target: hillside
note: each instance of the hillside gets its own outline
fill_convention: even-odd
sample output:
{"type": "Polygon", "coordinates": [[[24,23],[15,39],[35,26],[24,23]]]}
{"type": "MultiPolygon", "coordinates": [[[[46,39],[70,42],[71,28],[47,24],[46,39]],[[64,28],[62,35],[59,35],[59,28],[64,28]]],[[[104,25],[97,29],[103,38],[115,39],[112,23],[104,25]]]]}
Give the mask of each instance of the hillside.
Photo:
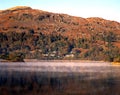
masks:
{"type": "Polygon", "coordinates": [[[43,11],[24,6],[20,6],[12,8],[5,10],[1,10],[0,13],[0,57],[1,59],[5,59],[13,61],[23,61],[24,57],[26,59],[34,59],[32,58],[45,60],[52,59],[69,59],[88,60],[92,60],[113,61],[120,61],[120,23],[114,21],[106,20],[101,18],[95,17],[97,18],[84,18],[72,16],[65,14],[60,14],[43,11]]]}

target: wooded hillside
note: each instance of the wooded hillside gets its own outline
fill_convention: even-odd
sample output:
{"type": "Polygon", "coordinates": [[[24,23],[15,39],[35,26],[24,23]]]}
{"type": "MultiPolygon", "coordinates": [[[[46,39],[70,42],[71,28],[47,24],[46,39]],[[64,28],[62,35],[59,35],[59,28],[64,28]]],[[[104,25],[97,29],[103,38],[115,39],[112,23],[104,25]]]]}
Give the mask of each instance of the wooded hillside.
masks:
{"type": "Polygon", "coordinates": [[[35,58],[36,59],[48,60],[57,59],[69,59],[88,60],[92,60],[113,61],[120,61],[120,23],[113,21],[106,20],[101,18],[84,18],[71,16],[64,14],[57,14],[39,10],[30,8],[31,7],[17,7],[6,10],[4,10],[0,11],[0,58],[2,59],[6,59],[12,61],[23,61],[24,58],[31,59],[35,58]]]}

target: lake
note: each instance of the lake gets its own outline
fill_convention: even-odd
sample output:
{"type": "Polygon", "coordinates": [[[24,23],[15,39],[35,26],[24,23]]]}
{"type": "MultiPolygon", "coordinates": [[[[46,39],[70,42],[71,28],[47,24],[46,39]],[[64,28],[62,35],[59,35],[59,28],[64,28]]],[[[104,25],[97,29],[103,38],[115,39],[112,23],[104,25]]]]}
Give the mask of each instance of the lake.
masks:
{"type": "Polygon", "coordinates": [[[66,61],[57,62],[53,61],[48,62],[46,61],[42,61],[40,62],[26,62],[22,63],[16,62],[18,63],[12,63],[8,62],[8,63],[1,62],[0,65],[0,95],[120,95],[120,89],[119,91],[120,85],[120,66],[114,66],[109,63],[105,62],[101,62],[91,61],[93,62],[66,61]]]}

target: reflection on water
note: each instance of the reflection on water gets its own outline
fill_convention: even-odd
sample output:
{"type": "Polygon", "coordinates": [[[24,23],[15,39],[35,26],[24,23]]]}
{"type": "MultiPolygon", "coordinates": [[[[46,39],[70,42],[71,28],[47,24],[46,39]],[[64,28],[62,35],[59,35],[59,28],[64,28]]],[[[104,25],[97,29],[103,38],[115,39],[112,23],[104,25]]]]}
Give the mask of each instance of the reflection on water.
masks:
{"type": "Polygon", "coordinates": [[[102,64],[104,63],[76,63],[72,62],[68,63],[62,63],[56,62],[58,63],[52,62],[41,62],[37,63],[1,63],[0,66],[0,95],[120,95],[120,89],[119,91],[120,85],[120,67],[114,66],[109,65],[111,64],[106,63],[102,64]]]}

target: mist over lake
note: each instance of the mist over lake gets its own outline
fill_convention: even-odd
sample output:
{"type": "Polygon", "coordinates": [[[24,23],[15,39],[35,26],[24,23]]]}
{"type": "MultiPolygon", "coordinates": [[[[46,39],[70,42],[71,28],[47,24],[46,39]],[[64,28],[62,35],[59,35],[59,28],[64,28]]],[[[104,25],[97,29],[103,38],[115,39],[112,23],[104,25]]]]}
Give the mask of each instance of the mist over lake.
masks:
{"type": "Polygon", "coordinates": [[[69,2],[66,0],[59,0],[54,2],[54,0],[36,0],[36,3],[32,0],[20,0],[16,1],[10,0],[7,3],[7,0],[2,0],[0,3],[0,95],[120,95],[120,19],[120,15],[119,8],[120,10],[120,5],[118,0],[94,0],[89,2],[89,0],[69,0],[69,2]]]}
{"type": "Polygon", "coordinates": [[[0,63],[0,95],[119,95],[120,93],[119,89],[120,87],[120,67],[118,66],[113,66],[109,63],[105,62],[55,62],[53,61],[49,62],[45,61],[43,62],[29,62],[19,63],[21,62],[13,63],[0,63]]]}
{"type": "Polygon", "coordinates": [[[115,66],[111,65],[112,64],[108,62],[104,62],[94,61],[89,62],[85,61],[87,62],[82,61],[84,62],[80,61],[82,62],[76,61],[60,61],[62,62],[56,61],[40,61],[42,62],[37,61],[35,62],[1,62],[0,65],[0,70],[14,71],[25,72],[29,72],[27,71],[32,72],[81,72],[79,73],[88,72],[96,72],[111,73],[109,72],[114,73],[118,73],[120,72],[119,69],[120,67],[119,66],[115,66]]]}

